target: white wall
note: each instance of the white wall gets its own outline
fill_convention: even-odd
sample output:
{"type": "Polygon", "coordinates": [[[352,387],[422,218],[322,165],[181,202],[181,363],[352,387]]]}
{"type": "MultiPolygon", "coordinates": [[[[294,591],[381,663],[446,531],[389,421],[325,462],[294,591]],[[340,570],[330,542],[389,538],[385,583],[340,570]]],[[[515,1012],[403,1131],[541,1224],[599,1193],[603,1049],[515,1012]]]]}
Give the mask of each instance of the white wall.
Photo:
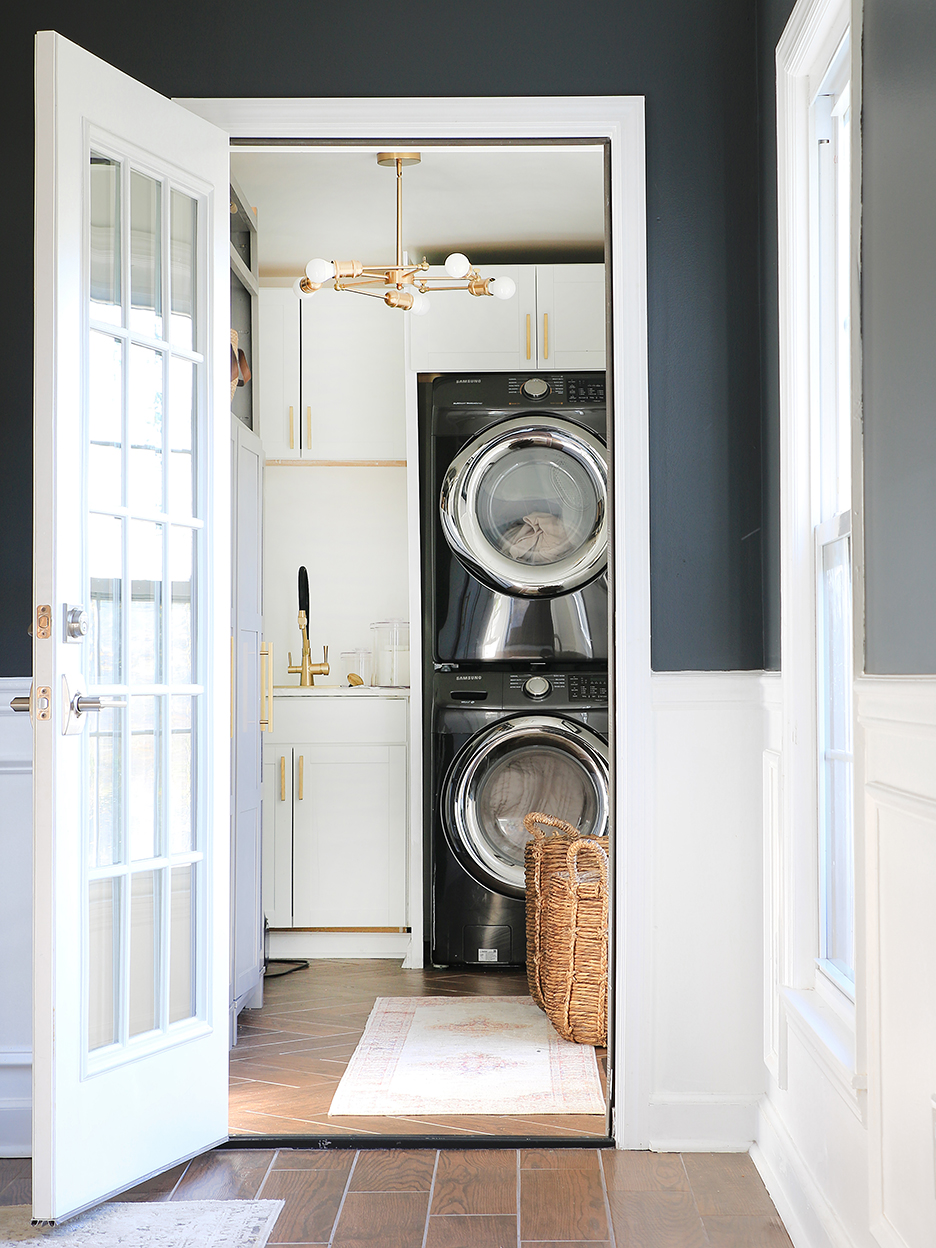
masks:
{"type": "Polygon", "coordinates": [[[0,1126],[0,1156],[29,1156],[31,1151],[31,1031],[32,1009],[32,735],[29,715],[12,711],[9,704],[12,697],[29,695],[29,679],[0,679],[0,861],[3,865],[2,903],[0,907],[0,1126]]]}
{"type": "Polygon", "coordinates": [[[649,1145],[654,1150],[747,1150],[755,1138],[757,1106],[765,1088],[761,1009],[762,962],[761,759],[765,741],[764,690],[776,681],[757,672],[655,674],[652,679],[654,741],[653,887],[647,930],[652,932],[652,1013],[649,1145]]]}
{"type": "Polygon", "coordinates": [[[320,661],[323,644],[329,646],[330,677],[316,679],[316,683],[337,684],[348,683],[340,665],[340,651],[360,646],[372,648],[371,623],[392,617],[409,618],[408,587],[406,467],[318,466],[297,463],[289,466],[267,466],[264,473],[264,637],[274,643],[274,684],[298,684],[298,676],[287,676],[287,651],[291,649],[295,664],[302,658],[298,622],[297,576],[299,565],[307,566],[310,584],[310,612],[309,633],[313,661],[320,661]]]}

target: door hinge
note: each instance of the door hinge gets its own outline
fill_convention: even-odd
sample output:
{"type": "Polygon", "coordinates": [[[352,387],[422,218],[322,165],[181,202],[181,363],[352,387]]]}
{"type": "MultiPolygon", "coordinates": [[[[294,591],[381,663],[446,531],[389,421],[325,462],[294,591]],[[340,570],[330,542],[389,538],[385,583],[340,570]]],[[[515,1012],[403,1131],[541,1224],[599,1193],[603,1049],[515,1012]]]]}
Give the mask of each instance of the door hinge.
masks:
{"type": "Polygon", "coordinates": [[[37,639],[50,639],[52,631],[52,606],[48,604],[38,605],[36,611],[36,626],[35,635],[37,639]]]}

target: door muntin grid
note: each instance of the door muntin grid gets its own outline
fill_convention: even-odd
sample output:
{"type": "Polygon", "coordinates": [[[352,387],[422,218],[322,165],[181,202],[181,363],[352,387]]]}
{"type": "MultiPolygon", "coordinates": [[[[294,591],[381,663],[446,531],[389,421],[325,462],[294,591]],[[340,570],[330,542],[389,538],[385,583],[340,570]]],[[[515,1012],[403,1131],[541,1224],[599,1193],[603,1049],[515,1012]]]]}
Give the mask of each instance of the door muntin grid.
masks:
{"type": "Polygon", "coordinates": [[[203,194],[92,137],[87,166],[84,291],[84,583],[91,628],[85,642],[84,677],[88,692],[126,703],[89,716],[84,735],[84,1067],[87,1074],[205,1030],[206,891],[202,767],[205,709],[203,621],[198,611],[199,587],[204,584],[204,492],[198,460],[206,422],[207,203],[203,194]]]}

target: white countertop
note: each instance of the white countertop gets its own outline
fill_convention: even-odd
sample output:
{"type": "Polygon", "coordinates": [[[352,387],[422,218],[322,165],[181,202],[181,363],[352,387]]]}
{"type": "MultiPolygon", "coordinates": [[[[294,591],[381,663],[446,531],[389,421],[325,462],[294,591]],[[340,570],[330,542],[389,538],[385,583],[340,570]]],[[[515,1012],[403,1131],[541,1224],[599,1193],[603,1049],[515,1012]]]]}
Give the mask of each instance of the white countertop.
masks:
{"type": "Polygon", "coordinates": [[[274,686],[274,697],[351,697],[359,700],[369,698],[386,698],[409,699],[410,687],[359,686],[355,687],[323,684],[317,684],[311,687],[300,687],[295,685],[283,686],[274,686]]]}

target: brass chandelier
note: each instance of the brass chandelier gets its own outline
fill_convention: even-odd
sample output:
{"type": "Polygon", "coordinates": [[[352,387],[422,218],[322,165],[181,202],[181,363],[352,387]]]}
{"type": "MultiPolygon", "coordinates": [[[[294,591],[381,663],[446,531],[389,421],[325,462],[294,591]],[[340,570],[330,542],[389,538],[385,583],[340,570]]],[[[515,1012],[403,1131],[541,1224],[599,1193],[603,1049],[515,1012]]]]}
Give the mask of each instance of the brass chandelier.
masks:
{"type": "Polygon", "coordinates": [[[306,265],[305,274],[294,283],[293,288],[298,297],[311,297],[327,284],[337,291],[349,291],[381,299],[388,305],[421,316],[430,310],[429,292],[445,290],[465,290],[475,297],[492,296],[501,299],[510,299],[516,292],[515,282],[507,276],[482,278],[464,254],[456,252],[448,256],[445,262],[445,275],[428,275],[429,264],[425,258],[418,264],[404,264],[402,237],[402,182],[404,166],[420,163],[421,155],[415,152],[378,152],[377,165],[396,168],[396,259],[393,265],[366,265],[358,261],[343,261],[314,258],[306,265]]]}

